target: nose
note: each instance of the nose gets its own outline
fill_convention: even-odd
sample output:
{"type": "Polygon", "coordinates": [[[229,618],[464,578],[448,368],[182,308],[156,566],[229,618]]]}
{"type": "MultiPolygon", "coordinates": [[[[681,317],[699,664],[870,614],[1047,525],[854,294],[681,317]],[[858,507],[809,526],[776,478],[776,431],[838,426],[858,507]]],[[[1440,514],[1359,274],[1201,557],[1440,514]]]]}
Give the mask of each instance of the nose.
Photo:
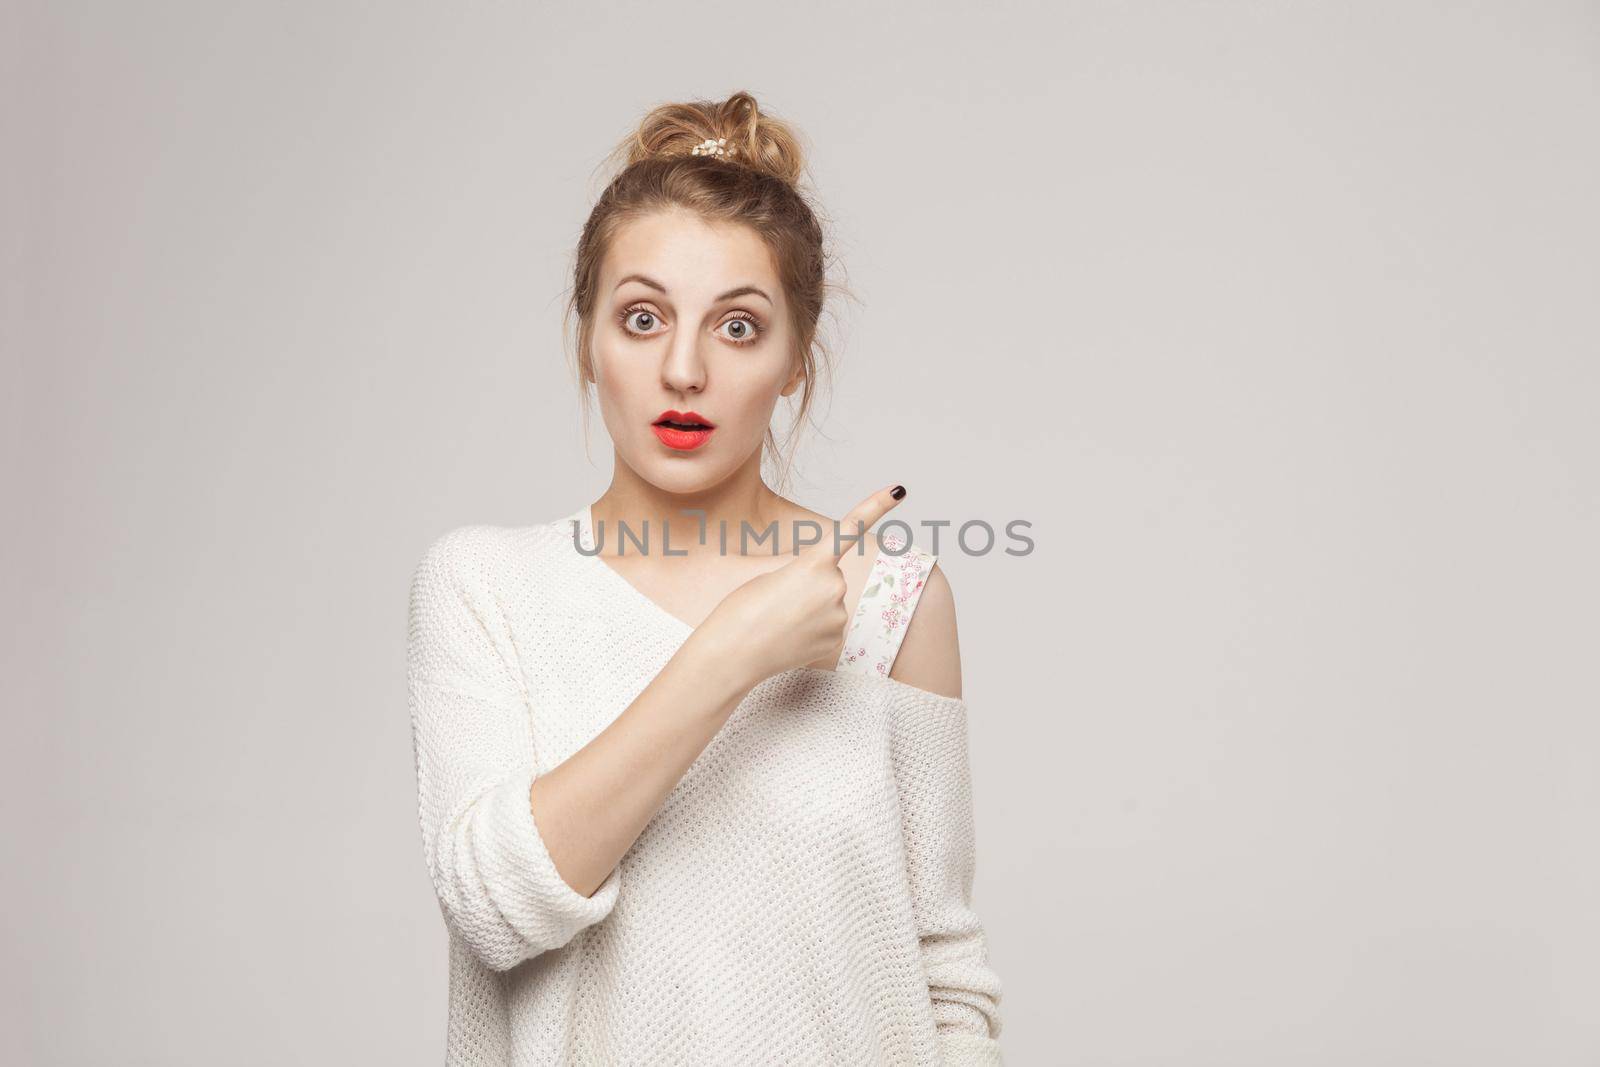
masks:
{"type": "Polygon", "coordinates": [[[697,393],[704,390],[707,371],[705,361],[699,348],[699,338],[692,332],[685,332],[673,338],[663,358],[661,370],[662,382],[668,389],[682,394],[697,393]]]}

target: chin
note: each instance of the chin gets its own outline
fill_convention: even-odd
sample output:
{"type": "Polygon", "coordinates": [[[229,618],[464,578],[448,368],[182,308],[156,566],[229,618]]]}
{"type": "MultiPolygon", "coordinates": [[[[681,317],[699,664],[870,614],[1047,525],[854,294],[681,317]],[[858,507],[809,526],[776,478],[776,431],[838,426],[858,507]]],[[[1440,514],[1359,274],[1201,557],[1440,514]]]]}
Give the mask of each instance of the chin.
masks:
{"type": "Polygon", "coordinates": [[[677,455],[651,455],[641,460],[637,457],[622,457],[640,478],[663,491],[678,494],[692,494],[714,487],[731,474],[733,469],[707,455],[686,453],[677,455]]]}

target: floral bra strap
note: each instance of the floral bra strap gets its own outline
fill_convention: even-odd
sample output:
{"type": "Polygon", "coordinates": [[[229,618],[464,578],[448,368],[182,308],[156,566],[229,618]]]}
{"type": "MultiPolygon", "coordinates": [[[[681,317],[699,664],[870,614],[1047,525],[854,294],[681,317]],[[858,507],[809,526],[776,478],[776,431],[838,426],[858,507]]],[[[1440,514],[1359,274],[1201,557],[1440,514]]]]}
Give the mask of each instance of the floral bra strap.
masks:
{"type": "Polygon", "coordinates": [[[848,627],[837,670],[850,671],[887,678],[928,576],[937,559],[935,555],[913,548],[901,552],[905,539],[893,533],[885,533],[881,539],[884,547],[876,557],[848,627]]]}

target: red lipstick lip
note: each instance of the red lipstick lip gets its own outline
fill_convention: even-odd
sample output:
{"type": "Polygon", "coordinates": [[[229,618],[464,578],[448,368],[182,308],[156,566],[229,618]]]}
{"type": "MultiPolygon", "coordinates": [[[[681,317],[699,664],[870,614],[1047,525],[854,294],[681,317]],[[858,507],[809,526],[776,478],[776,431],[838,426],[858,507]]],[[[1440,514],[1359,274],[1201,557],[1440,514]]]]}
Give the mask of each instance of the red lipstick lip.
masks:
{"type": "Polygon", "coordinates": [[[673,409],[667,409],[658,416],[653,425],[658,425],[663,422],[668,421],[687,424],[692,423],[699,423],[708,428],[715,428],[715,424],[708,419],[694,411],[680,412],[673,409]]]}
{"type": "Polygon", "coordinates": [[[714,428],[708,427],[697,429],[679,429],[660,422],[651,426],[653,432],[664,445],[675,450],[688,451],[704,446],[714,432],[714,428]]]}

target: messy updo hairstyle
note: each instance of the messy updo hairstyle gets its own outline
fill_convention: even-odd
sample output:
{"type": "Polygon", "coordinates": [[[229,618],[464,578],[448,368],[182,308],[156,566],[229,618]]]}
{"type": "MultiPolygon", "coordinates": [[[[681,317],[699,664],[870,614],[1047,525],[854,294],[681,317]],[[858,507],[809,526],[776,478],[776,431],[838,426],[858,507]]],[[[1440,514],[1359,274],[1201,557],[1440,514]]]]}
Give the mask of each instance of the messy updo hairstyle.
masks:
{"type": "MultiPolygon", "coordinates": [[[[686,208],[710,224],[736,223],[753,229],[770,250],[786,300],[794,346],[789,372],[803,368],[804,382],[777,485],[787,485],[795,435],[810,413],[830,357],[818,329],[829,285],[821,213],[801,187],[806,178],[805,155],[799,135],[789,124],[761,111],[752,94],[740,90],[724,100],[662,104],[645,113],[637,128],[602,161],[602,167],[621,166],[592,207],[575,250],[572,290],[566,309],[566,331],[576,348],[570,355],[578,387],[583,391],[585,441],[588,437],[588,386],[595,382],[592,354],[601,266],[615,236],[629,221],[663,209],[686,208]],[[707,141],[720,142],[721,153],[698,154],[695,149],[707,141]]],[[[763,459],[778,452],[776,436],[769,425],[763,459]]]]}

